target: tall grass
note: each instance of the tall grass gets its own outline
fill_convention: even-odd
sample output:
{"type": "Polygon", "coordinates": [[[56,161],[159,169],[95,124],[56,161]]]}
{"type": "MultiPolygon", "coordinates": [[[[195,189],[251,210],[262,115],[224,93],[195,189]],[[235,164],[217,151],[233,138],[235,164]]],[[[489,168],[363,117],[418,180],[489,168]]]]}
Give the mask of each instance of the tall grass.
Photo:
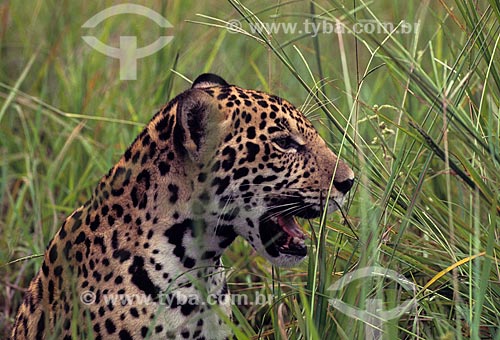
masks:
{"type": "MultiPolygon", "coordinates": [[[[207,71],[216,72],[234,84],[274,92],[301,107],[335,151],[343,156],[354,168],[358,180],[341,213],[302,223],[311,236],[309,259],[296,269],[273,268],[240,239],[227,251],[223,262],[232,268],[229,281],[232,293],[249,294],[250,303],[233,307],[236,338],[309,339],[356,339],[383,332],[384,339],[500,339],[499,217],[500,213],[500,91],[499,56],[500,6],[495,1],[376,1],[300,1],[263,3],[231,0],[226,3],[142,2],[165,16],[174,26],[174,41],[163,50],[138,62],[138,80],[119,81],[117,61],[93,51],[81,40],[83,23],[95,13],[118,2],[99,4],[30,0],[31,6],[18,1],[0,3],[0,234],[0,338],[7,334],[23,293],[41,260],[29,256],[41,253],[65,216],[87,199],[98,180],[112,165],[158,106],[189,85],[185,80],[207,71]],[[353,281],[339,291],[328,288],[354,270],[377,266],[400,273],[414,289],[408,290],[391,280],[373,276],[353,281]],[[337,32],[324,33],[251,31],[264,23],[296,23],[301,27],[305,21],[319,25],[341,25],[337,32]],[[354,319],[333,307],[328,300],[337,299],[360,310],[370,310],[370,321],[354,319]],[[414,298],[410,311],[386,321],[376,317],[414,298]],[[394,27],[376,33],[357,29],[368,22],[377,28],[393,22],[394,27]],[[225,28],[235,18],[242,23],[236,33],[225,28]],[[255,300],[257,293],[274,298],[267,304],[255,300]]],[[[164,32],[146,19],[133,16],[127,20],[116,17],[90,32],[106,43],[117,43],[119,35],[139,35],[139,46],[150,43],[164,32]]]]}

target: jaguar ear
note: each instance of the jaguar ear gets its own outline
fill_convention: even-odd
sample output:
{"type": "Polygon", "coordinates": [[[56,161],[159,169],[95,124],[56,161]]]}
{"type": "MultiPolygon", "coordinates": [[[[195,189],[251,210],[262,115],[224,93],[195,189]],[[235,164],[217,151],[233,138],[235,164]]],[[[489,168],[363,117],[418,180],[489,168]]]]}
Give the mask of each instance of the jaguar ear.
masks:
{"type": "Polygon", "coordinates": [[[179,101],[176,113],[176,121],[177,121],[174,138],[178,148],[184,149],[192,160],[197,163],[201,163],[208,150],[215,148],[216,144],[220,138],[220,124],[224,121],[222,112],[218,108],[213,97],[201,90],[194,89],[187,92],[185,96],[179,101]]]}
{"type": "Polygon", "coordinates": [[[192,85],[192,88],[205,88],[217,86],[229,86],[229,85],[224,79],[217,75],[209,73],[206,73],[201,75],[196,78],[192,85]]]}

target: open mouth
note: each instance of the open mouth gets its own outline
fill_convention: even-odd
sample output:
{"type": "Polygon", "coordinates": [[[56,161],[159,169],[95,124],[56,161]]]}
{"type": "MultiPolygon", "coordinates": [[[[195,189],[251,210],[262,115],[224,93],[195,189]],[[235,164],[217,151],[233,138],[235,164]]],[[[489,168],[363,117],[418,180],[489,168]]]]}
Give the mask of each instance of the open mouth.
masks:
{"type": "Polygon", "coordinates": [[[259,229],[261,240],[268,254],[273,257],[277,257],[281,254],[284,254],[303,257],[307,255],[307,247],[304,241],[306,237],[305,233],[298,224],[294,216],[288,215],[281,215],[276,212],[270,212],[265,214],[260,218],[259,229]]]}

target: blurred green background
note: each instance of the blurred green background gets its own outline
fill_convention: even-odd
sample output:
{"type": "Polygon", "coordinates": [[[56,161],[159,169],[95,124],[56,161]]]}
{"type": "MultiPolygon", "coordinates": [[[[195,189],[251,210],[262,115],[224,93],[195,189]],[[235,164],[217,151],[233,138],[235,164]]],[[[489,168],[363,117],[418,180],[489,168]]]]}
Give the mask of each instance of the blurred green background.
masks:
{"type": "Polygon", "coordinates": [[[296,1],[133,1],[163,15],[174,27],[162,29],[147,17],[129,14],[110,17],[92,29],[80,26],[101,10],[123,2],[116,1],[83,2],[46,0],[0,1],[0,338],[6,338],[25,289],[41,263],[41,253],[66,216],[89,198],[94,186],[116,161],[160,106],[187,87],[202,72],[212,72],[241,87],[261,89],[288,99],[306,114],[335,151],[354,167],[357,180],[343,211],[320,221],[302,221],[311,236],[310,258],[299,267],[285,270],[271,267],[242,240],[235,242],[225,256],[225,264],[234,268],[229,279],[231,291],[255,297],[255,293],[274,294],[272,303],[233,306],[237,339],[364,339],[369,326],[334,309],[327,300],[334,297],[363,311],[369,299],[381,299],[383,310],[390,310],[415,297],[412,309],[392,320],[380,320],[384,339],[500,339],[499,201],[500,175],[499,105],[500,91],[499,53],[500,5],[495,1],[296,1]],[[93,35],[104,43],[118,48],[121,36],[137,36],[138,48],[150,44],[163,34],[175,37],[158,52],[137,61],[137,80],[119,80],[119,61],[95,51],[81,39],[85,35],[93,35]],[[355,281],[339,292],[326,289],[349,271],[373,265],[397,271],[415,286],[415,291],[407,291],[393,281],[373,277],[355,281]],[[319,34],[310,34],[314,26],[319,34]]]}

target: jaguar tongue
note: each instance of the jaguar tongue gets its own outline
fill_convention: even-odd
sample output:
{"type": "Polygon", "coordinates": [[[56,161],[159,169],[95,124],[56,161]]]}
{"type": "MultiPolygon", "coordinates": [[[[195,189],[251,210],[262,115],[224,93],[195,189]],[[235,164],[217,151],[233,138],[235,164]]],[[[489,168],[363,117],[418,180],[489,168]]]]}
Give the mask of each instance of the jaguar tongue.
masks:
{"type": "Polygon", "coordinates": [[[305,239],[305,234],[295,220],[293,216],[286,216],[280,215],[276,218],[278,223],[284,232],[285,231],[290,237],[294,238],[296,237],[301,239],[305,239]]]}
{"type": "Polygon", "coordinates": [[[294,216],[284,216],[280,215],[276,218],[275,222],[281,230],[281,236],[276,240],[274,244],[278,247],[280,253],[285,254],[302,257],[307,255],[307,248],[304,241],[305,235],[293,217],[294,216]]]}

